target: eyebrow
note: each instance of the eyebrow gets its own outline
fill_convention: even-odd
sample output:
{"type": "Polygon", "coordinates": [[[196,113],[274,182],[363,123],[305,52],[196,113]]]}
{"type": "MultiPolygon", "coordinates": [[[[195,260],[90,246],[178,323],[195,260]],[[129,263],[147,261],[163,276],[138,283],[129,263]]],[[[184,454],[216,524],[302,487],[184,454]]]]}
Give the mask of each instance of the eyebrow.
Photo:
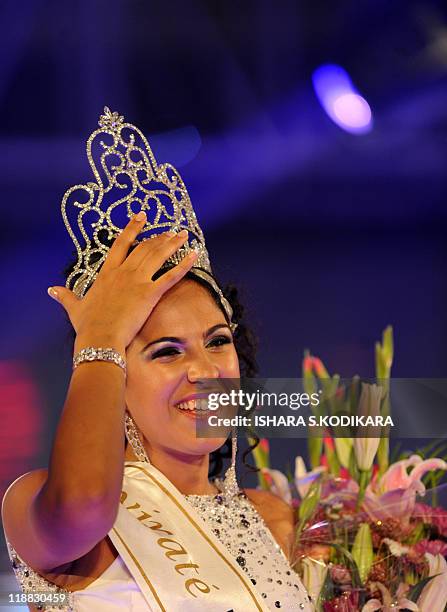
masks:
{"type": "MultiPolygon", "coordinates": [[[[141,352],[145,352],[150,346],[162,342],[170,342],[180,344],[185,344],[186,342],[183,338],[168,336],[164,336],[150,342],[145,345],[141,352]]],[[[205,338],[218,329],[222,328],[226,328],[231,331],[230,327],[226,324],[217,324],[208,329],[203,335],[203,338],[205,338]]]]}

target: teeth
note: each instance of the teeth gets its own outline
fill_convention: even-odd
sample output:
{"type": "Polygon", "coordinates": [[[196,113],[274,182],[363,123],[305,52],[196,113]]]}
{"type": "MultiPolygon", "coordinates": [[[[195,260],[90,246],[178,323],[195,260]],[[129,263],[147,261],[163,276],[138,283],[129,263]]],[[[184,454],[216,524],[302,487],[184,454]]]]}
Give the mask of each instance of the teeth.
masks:
{"type": "Polygon", "coordinates": [[[203,399],[196,400],[196,410],[208,411],[208,400],[205,398],[201,398],[203,399]]]}
{"type": "Polygon", "coordinates": [[[177,408],[184,410],[195,411],[193,410],[200,411],[208,411],[208,402],[206,398],[201,399],[195,399],[184,402],[177,404],[177,408]]]}

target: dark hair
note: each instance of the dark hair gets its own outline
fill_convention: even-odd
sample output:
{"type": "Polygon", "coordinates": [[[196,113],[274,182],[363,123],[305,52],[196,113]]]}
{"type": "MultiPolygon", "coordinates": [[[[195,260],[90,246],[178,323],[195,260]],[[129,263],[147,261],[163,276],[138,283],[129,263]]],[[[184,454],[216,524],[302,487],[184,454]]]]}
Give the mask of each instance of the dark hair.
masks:
{"type": "MultiPolygon", "coordinates": [[[[234,285],[230,284],[223,288],[222,292],[230,304],[233,310],[232,322],[238,324],[233,336],[233,340],[240,364],[241,377],[255,377],[258,372],[258,366],[256,360],[257,340],[250,328],[245,323],[245,309],[240,301],[238,289],[234,285]]],[[[231,457],[231,438],[228,438],[224,444],[210,454],[210,461],[209,478],[217,477],[221,473],[223,466],[223,460],[231,457]]],[[[190,279],[207,289],[224,315],[229,324],[228,316],[223,307],[218,295],[208,282],[188,270],[182,279],[190,279]]],[[[253,443],[242,453],[242,460],[245,467],[251,471],[258,472],[256,468],[246,462],[246,457],[259,444],[259,438],[254,434],[253,443]]],[[[77,263],[73,260],[63,271],[64,278],[67,279],[77,263]]],[[[173,267],[167,266],[158,270],[153,277],[154,281],[173,267]]],[[[71,342],[74,342],[75,334],[67,316],[71,328],[70,333],[71,342]]],[[[215,281],[220,288],[222,286],[213,275],[215,281]]],[[[136,245],[129,249],[129,254],[133,249],[136,245]]],[[[93,257],[89,263],[94,264],[93,257]]]]}

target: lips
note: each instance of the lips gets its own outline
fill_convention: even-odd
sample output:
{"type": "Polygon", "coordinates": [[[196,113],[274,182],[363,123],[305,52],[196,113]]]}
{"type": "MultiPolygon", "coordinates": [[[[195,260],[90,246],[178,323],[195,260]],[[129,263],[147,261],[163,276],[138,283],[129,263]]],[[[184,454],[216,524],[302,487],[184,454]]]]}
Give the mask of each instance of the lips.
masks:
{"type": "Polygon", "coordinates": [[[178,411],[188,418],[193,419],[200,419],[207,418],[210,412],[208,408],[208,402],[206,398],[198,398],[196,399],[192,399],[178,403],[175,406],[178,411]]]}
{"type": "Polygon", "coordinates": [[[207,398],[195,398],[187,401],[183,401],[176,404],[177,408],[184,411],[208,411],[208,402],[207,398]]]}

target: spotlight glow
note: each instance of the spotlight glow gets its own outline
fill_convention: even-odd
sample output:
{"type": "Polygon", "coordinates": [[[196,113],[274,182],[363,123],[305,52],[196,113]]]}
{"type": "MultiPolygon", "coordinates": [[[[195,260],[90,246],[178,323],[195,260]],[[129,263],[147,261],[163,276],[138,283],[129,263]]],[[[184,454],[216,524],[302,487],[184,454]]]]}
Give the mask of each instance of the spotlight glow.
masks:
{"type": "Polygon", "coordinates": [[[350,126],[355,129],[360,129],[371,123],[371,110],[366,100],[357,94],[349,93],[339,97],[334,101],[333,108],[334,113],[339,120],[343,123],[350,126]]]}
{"type": "Polygon", "coordinates": [[[363,134],[371,131],[373,122],[371,109],[367,101],[359,94],[346,71],[342,67],[335,65],[324,65],[315,70],[312,77],[315,92],[321,104],[328,115],[339,127],[353,134],[363,134]]]}

